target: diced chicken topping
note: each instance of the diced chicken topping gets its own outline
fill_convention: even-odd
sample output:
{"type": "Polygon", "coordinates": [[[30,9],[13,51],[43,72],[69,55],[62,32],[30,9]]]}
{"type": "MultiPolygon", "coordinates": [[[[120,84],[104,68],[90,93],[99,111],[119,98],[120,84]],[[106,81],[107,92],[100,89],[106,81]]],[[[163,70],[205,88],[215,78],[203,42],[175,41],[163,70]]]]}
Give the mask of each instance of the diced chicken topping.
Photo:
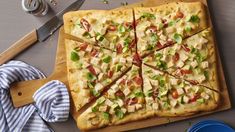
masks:
{"type": "Polygon", "coordinates": [[[91,64],[96,65],[98,65],[100,60],[99,58],[93,57],[91,60],[91,64]]]}
{"type": "Polygon", "coordinates": [[[115,64],[119,61],[119,58],[118,57],[114,57],[112,60],[114,65],[115,64]]]}
{"type": "Polygon", "coordinates": [[[173,85],[177,85],[179,81],[179,80],[175,78],[171,78],[170,81],[171,84],[173,85]]]}
{"type": "Polygon", "coordinates": [[[121,110],[124,114],[128,111],[127,110],[126,108],[121,108],[121,110]]]}
{"type": "Polygon", "coordinates": [[[135,105],[128,105],[128,108],[127,109],[129,113],[134,112],[135,112],[135,105]]]}
{"type": "Polygon", "coordinates": [[[117,102],[120,107],[122,107],[124,104],[122,100],[120,99],[118,99],[117,102]]]}
{"type": "Polygon", "coordinates": [[[85,55],[85,51],[79,51],[78,54],[81,58],[82,57],[85,55]]]}
{"type": "Polygon", "coordinates": [[[145,97],[145,100],[147,104],[152,104],[154,101],[152,97],[145,97]]]}
{"type": "Polygon", "coordinates": [[[179,95],[185,94],[184,93],[184,92],[183,88],[178,88],[176,89],[178,94],[179,95]]]}
{"type": "Polygon", "coordinates": [[[101,67],[105,70],[107,70],[109,65],[106,63],[102,63],[101,67]]]}
{"type": "Polygon", "coordinates": [[[176,66],[180,68],[184,66],[184,62],[182,61],[178,61],[176,65],[176,66]]]}
{"type": "Polygon", "coordinates": [[[79,80],[78,83],[77,83],[79,88],[84,89],[88,88],[87,85],[87,81],[83,81],[79,80]]]}
{"type": "Polygon", "coordinates": [[[208,61],[203,61],[201,64],[202,68],[204,69],[209,67],[209,65],[208,61]]]}
{"type": "Polygon", "coordinates": [[[187,96],[183,96],[183,102],[188,103],[189,102],[189,98],[187,96]]]}
{"type": "Polygon", "coordinates": [[[171,100],[170,103],[171,106],[174,107],[177,105],[177,100],[171,100]]]}
{"type": "Polygon", "coordinates": [[[199,75],[198,78],[198,82],[201,83],[206,80],[206,77],[203,75],[199,75]]]}
{"type": "Polygon", "coordinates": [[[98,76],[98,79],[99,81],[103,79],[104,75],[104,73],[100,73],[98,76]]]}
{"type": "Polygon", "coordinates": [[[123,92],[125,96],[129,95],[130,91],[131,92],[129,88],[125,88],[123,92]]]}
{"type": "Polygon", "coordinates": [[[167,63],[167,67],[170,68],[173,66],[174,66],[173,60],[171,60],[167,63]]]}
{"type": "Polygon", "coordinates": [[[100,91],[103,87],[104,86],[100,83],[97,83],[95,86],[95,90],[98,91],[100,91]]]}
{"type": "Polygon", "coordinates": [[[201,93],[201,97],[202,97],[207,100],[208,98],[209,100],[210,96],[204,92],[201,93]]]}
{"type": "Polygon", "coordinates": [[[135,104],[136,111],[137,110],[138,110],[142,108],[142,104],[135,104]]]}
{"type": "Polygon", "coordinates": [[[115,85],[111,86],[111,89],[115,92],[117,92],[119,89],[117,84],[113,84],[115,85]]]}
{"type": "Polygon", "coordinates": [[[99,107],[99,111],[106,112],[107,110],[107,105],[103,106],[101,106],[99,107]]]}
{"type": "Polygon", "coordinates": [[[152,108],[155,110],[158,110],[159,108],[158,102],[157,104],[156,102],[152,104],[152,108]]]}
{"type": "Polygon", "coordinates": [[[208,42],[208,40],[203,37],[200,37],[199,42],[200,44],[204,44],[208,42]]]}
{"type": "Polygon", "coordinates": [[[188,55],[186,55],[186,54],[182,52],[181,54],[180,52],[180,58],[182,61],[186,61],[188,59],[188,55]]]}
{"type": "Polygon", "coordinates": [[[151,90],[152,88],[151,84],[150,83],[149,79],[144,79],[144,90],[147,91],[151,90]]]}
{"type": "Polygon", "coordinates": [[[91,52],[92,50],[92,46],[90,45],[88,45],[86,49],[87,52],[91,52]]]}
{"type": "Polygon", "coordinates": [[[125,64],[126,63],[126,59],[124,58],[120,58],[119,62],[123,64],[125,64]]]}
{"type": "Polygon", "coordinates": [[[113,105],[113,102],[108,99],[106,99],[105,102],[106,105],[111,106],[113,105]]]}
{"type": "Polygon", "coordinates": [[[152,85],[154,86],[158,86],[159,84],[158,80],[151,80],[152,85]]]}
{"type": "Polygon", "coordinates": [[[191,62],[191,66],[194,68],[198,66],[198,64],[196,60],[195,60],[191,62]]]}

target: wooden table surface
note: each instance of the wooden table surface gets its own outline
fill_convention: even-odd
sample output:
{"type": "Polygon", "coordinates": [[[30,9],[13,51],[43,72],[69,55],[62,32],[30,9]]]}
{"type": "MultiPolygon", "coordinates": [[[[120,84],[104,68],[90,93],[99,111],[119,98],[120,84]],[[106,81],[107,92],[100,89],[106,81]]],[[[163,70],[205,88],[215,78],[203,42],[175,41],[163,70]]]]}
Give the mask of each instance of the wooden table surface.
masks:
{"type": "MultiPolygon", "coordinates": [[[[230,94],[232,105],[234,105],[235,93],[235,14],[235,0],[208,0],[208,3],[212,18],[218,43],[218,45],[228,87],[230,94]]],[[[21,0],[12,0],[8,1],[4,0],[0,0],[0,52],[2,52],[17,40],[24,35],[33,29],[38,27],[48,20],[55,13],[59,11],[69,5],[69,4],[75,0],[57,0],[57,6],[52,6],[51,12],[47,16],[43,17],[36,17],[26,14],[21,8],[21,0]]],[[[43,71],[46,75],[50,75],[53,70],[54,66],[55,56],[57,44],[58,35],[58,31],[44,42],[36,44],[26,50],[15,58],[16,60],[20,60],[32,65],[38,68],[43,71]]],[[[223,121],[235,128],[235,111],[234,106],[232,109],[222,112],[217,113],[210,115],[187,120],[160,126],[136,130],[134,131],[139,131],[143,132],[148,131],[156,131],[167,132],[171,131],[182,132],[186,130],[192,124],[205,119],[214,119],[223,121]]],[[[110,9],[115,8],[121,5],[121,2],[127,2],[130,4],[141,0],[110,0],[108,5],[102,3],[101,0],[86,0],[81,8],[82,9],[110,9]]],[[[68,121],[60,123],[50,123],[49,125],[57,132],[62,132],[66,131],[71,132],[79,132],[74,121],[70,116],[68,121]]]]}

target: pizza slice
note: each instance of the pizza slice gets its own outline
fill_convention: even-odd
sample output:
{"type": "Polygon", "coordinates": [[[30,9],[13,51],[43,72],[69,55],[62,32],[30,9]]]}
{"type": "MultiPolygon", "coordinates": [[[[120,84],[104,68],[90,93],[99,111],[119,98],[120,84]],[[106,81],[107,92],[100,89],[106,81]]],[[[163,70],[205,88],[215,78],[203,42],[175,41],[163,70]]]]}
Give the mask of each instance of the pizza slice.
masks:
{"type": "Polygon", "coordinates": [[[217,91],[219,91],[219,87],[217,78],[216,61],[216,57],[214,44],[213,35],[210,28],[207,29],[182,41],[182,44],[176,44],[174,45],[155,52],[149,56],[145,58],[144,59],[144,63],[151,66],[156,68],[167,72],[173,75],[187,80],[193,84],[199,84],[212,88],[217,91]]]}
{"type": "Polygon", "coordinates": [[[134,52],[136,48],[136,42],[135,42],[133,13],[133,9],[126,9],[124,10],[113,10],[115,11],[109,10],[111,11],[100,10],[78,11],[66,13],[64,16],[64,23],[65,33],[78,37],[88,42],[99,45],[101,47],[103,47],[115,51],[120,54],[121,53],[134,52]]]}
{"type": "Polygon", "coordinates": [[[151,52],[176,43],[182,43],[183,39],[196,33],[208,27],[204,5],[200,2],[185,3],[183,2],[176,2],[154,7],[140,7],[134,8],[135,19],[136,27],[136,34],[138,39],[137,44],[138,52],[143,56],[151,52]]]}
{"type": "Polygon", "coordinates": [[[78,110],[92,99],[95,97],[99,96],[103,89],[116,79],[130,68],[132,64],[132,59],[130,56],[126,56],[122,54],[118,54],[109,50],[92,45],[84,42],[84,43],[66,39],[65,42],[66,46],[67,62],[68,80],[69,82],[70,90],[73,100],[75,104],[76,110],[78,110]]]}
{"type": "Polygon", "coordinates": [[[147,116],[147,114],[144,109],[145,108],[144,95],[142,89],[142,79],[140,76],[139,71],[140,73],[140,68],[134,65],[133,65],[131,70],[127,72],[127,74],[122,77],[118,80],[117,80],[115,84],[111,86],[109,90],[101,97],[89,108],[77,118],[77,122],[80,129],[85,130],[90,130],[90,129],[103,127],[109,125],[115,125],[140,119],[148,117],[147,116]],[[97,121],[94,124],[93,120],[97,121]]]}
{"type": "Polygon", "coordinates": [[[185,81],[182,79],[176,78],[170,75],[158,70],[152,68],[145,65],[143,65],[142,68],[143,79],[144,85],[143,89],[145,96],[146,105],[146,109],[150,111],[154,110],[156,115],[161,116],[184,116],[193,114],[202,111],[207,111],[214,110],[218,106],[219,102],[219,93],[200,85],[193,85],[187,81],[185,81]]]}

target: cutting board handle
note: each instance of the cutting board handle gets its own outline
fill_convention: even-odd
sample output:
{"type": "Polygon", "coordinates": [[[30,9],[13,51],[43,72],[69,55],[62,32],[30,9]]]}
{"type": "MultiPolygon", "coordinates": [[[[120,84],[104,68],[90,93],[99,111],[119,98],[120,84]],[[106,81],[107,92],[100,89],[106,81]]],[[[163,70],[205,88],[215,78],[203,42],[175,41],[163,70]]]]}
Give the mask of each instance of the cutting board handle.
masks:
{"type": "Polygon", "coordinates": [[[0,65],[1,65],[8,61],[24,50],[36,42],[37,42],[37,33],[35,28],[34,30],[33,30],[29,33],[16,42],[10,47],[2,53],[0,55],[0,65]]]}

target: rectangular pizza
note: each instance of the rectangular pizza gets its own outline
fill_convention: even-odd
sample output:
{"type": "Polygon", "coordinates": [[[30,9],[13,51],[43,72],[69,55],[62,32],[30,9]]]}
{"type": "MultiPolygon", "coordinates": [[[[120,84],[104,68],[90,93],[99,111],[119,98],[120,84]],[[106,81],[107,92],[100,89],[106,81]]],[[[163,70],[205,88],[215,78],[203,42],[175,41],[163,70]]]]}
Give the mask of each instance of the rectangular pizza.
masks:
{"type": "Polygon", "coordinates": [[[73,106],[77,112],[87,105],[85,110],[78,116],[74,117],[80,130],[89,130],[136,121],[149,118],[159,117],[168,117],[185,116],[216,109],[220,103],[220,90],[217,77],[216,56],[212,28],[208,25],[207,16],[204,5],[199,2],[183,3],[185,2],[176,2],[154,7],[134,7],[130,9],[116,10],[111,11],[99,10],[76,11],[68,13],[64,15],[65,32],[69,37],[65,40],[67,59],[67,69],[68,73],[69,89],[72,98],[73,106]],[[73,37],[78,38],[83,41],[74,40],[73,37]]]}

